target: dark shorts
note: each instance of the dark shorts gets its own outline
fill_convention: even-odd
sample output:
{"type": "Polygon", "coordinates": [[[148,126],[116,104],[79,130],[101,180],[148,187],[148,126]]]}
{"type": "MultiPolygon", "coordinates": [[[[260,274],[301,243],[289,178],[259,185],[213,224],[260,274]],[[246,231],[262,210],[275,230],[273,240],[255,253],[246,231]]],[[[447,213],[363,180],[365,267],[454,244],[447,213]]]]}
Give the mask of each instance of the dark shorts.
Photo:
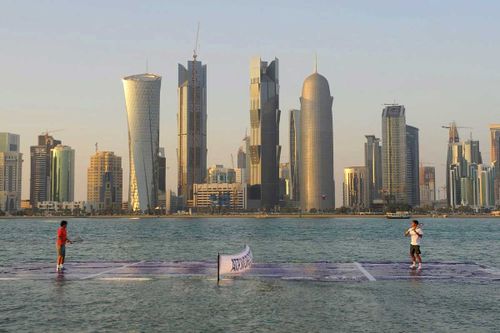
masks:
{"type": "Polygon", "coordinates": [[[65,257],[65,245],[63,245],[57,246],[56,244],[57,255],[60,256],[65,257]]]}
{"type": "Polygon", "coordinates": [[[419,255],[421,254],[420,247],[419,245],[410,245],[410,255],[419,255]]]}

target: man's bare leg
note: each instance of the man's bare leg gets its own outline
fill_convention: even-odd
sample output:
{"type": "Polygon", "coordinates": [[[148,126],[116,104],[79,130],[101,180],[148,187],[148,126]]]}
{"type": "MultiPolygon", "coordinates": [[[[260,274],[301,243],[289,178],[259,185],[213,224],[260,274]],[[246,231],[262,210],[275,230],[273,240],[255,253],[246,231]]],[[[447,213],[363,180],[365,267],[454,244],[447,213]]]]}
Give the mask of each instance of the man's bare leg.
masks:
{"type": "Polygon", "coordinates": [[[420,254],[416,254],[416,258],[418,263],[418,268],[421,269],[422,267],[422,260],[420,254]]]}
{"type": "Polygon", "coordinates": [[[410,253],[410,256],[412,260],[412,266],[411,264],[410,268],[415,268],[416,266],[416,259],[414,254],[410,253]]]}

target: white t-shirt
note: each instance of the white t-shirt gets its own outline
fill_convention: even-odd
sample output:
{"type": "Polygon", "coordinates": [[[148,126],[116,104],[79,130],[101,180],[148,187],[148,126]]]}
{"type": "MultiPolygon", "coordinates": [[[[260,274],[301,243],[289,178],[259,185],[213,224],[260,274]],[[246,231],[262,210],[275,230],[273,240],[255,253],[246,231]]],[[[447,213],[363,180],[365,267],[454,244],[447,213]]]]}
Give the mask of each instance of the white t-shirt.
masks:
{"type": "Polygon", "coordinates": [[[408,232],[411,237],[411,245],[420,245],[421,239],[417,234],[423,235],[423,232],[421,228],[417,226],[416,231],[412,228],[410,228],[409,227],[408,232]]]}

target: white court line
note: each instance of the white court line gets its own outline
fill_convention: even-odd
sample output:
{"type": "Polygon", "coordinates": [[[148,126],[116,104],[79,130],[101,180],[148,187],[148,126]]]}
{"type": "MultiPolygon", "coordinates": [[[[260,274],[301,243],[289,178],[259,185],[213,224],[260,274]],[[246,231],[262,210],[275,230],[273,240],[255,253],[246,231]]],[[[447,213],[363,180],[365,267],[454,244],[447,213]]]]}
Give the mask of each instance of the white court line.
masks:
{"type": "Polygon", "coordinates": [[[140,264],[144,262],[144,260],[142,260],[142,261],[118,267],[105,271],[80,278],[80,280],[82,280],[91,279],[104,274],[112,272],[118,270],[133,266],[140,264]]]}
{"type": "Polygon", "coordinates": [[[354,262],[354,264],[365,276],[369,281],[376,281],[376,279],[359,263],[358,262],[354,262]]]}

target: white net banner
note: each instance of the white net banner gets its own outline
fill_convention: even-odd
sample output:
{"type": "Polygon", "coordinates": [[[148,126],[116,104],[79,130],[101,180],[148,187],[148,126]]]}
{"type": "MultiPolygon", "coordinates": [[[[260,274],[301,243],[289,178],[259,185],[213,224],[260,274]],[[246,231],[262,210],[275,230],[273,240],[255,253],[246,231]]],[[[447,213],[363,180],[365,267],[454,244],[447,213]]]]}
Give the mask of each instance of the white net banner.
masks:
{"type": "Polygon", "coordinates": [[[251,250],[248,245],[245,245],[245,249],[241,252],[237,254],[229,255],[219,255],[219,275],[231,273],[239,273],[247,270],[251,267],[253,260],[253,256],[251,250]]]}

